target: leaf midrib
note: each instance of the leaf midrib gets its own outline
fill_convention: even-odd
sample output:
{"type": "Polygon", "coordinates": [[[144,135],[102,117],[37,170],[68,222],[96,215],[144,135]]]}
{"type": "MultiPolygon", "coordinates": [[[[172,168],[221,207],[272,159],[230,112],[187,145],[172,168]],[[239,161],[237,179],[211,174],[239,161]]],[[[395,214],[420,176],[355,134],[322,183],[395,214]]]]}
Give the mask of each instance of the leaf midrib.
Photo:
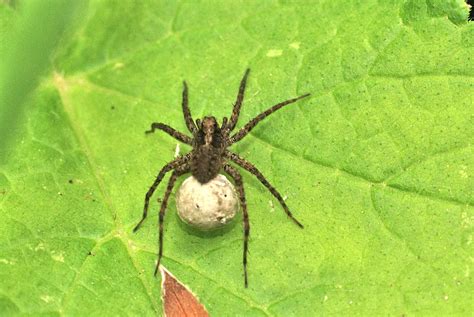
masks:
{"type": "MultiPolygon", "coordinates": [[[[142,269],[139,264],[135,261],[131,251],[126,241],[129,240],[125,230],[119,218],[114,211],[113,203],[107,194],[106,187],[104,181],[97,172],[95,161],[82,130],[79,126],[75,125],[71,115],[72,111],[68,104],[69,101],[67,95],[68,83],[56,72],[53,83],[57,90],[61,99],[67,119],[69,125],[79,145],[87,160],[87,164],[98,187],[103,200],[106,207],[109,211],[114,221],[114,229],[103,237],[97,240],[92,250],[99,248],[104,243],[118,236],[120,241],[124,246],[127,252],[141,282],[154,309],[155,313],[161,311],[160,305],[152,295],[152,291],[146,283],[142,274],[139,274],[142,269]]],[[[86,257],[77,272],[73,281],[64,294],[61,304],[63,309],[68,304],[68,299],[79,279],[85,265],[89,257],[86,257]]]]}

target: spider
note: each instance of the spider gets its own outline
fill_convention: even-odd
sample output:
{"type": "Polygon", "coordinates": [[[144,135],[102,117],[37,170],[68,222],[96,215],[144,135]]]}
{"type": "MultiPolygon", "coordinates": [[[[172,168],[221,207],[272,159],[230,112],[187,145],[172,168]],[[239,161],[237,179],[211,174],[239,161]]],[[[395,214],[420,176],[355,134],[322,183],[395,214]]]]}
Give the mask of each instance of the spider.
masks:
{"type": "Polygon", "coordinates": [[[248,288],[247,265],[248,241],[250,229],[249,219],[242,177],[238,170],[228,162],[233,162],[255,176],[271,193],[280,203],[288,217],[300,228],[304,227],[291,213],[280,193],[272,186],[255,166],[237,154],[227,148],[240,141],[261,121],[271,114],[284,107],[310,95],[306,94],[278,103],[255,117],[236,132],[232,133],[237,123],[244,96],[246,84],[250,69],[247,69],[241,81],[236,101],[230,119],[224,117],[220,126],[215,117],[209,116],[193,121],[188,104],[188,86],[183,80],[182,103],[182,109],[186,125],[192,136],[191,137],[163,123],[152,123],[150,129],[145,132],[147,134],[152,133],[156,130],[161,130],[178,140],[193,147],[192,151],[185,155],[176,158],[162,167],[154,182],[145,195],[143,215],[141,219],[134,228],[134,233],[138,230],[147,216],[150,199],[167,172],[173,171],[169,180],[161,205],[159,216],[159,248],[158,259],[154,273],[156,277],[163,253],[163,223],[168,200],[178,177],[186,173],[191,173],[200,183],[204,184],[215,178],[222,170],[234,180],[238,192],[243,215],[244,240],[243,247],[244,286],[248,288]]]}

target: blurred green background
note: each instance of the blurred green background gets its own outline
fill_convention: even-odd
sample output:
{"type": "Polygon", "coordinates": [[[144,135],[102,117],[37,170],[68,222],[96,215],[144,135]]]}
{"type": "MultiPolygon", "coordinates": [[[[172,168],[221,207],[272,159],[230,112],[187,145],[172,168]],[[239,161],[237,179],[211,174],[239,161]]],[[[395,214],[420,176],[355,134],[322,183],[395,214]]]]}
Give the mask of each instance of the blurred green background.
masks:
{"type": "Polygon", "coordinates": [[[0,46],[0,137],[0,147],[1,151],[0,160],[5,161],[7,153],[6,149],[10,146],[11,139],[15,132],[16,125],[21,118],[26,98],[36,87],[41,76],[51,70],[51,59],[64,32],[73,25],[74,18],[84,1],[47,0],[43,2],[39,1],[11,2],[7,1],[3,6],[1,21],[2,38],[0,46]],[[15,20],[8,11],[17,7],[21,12],[15,20]]]}

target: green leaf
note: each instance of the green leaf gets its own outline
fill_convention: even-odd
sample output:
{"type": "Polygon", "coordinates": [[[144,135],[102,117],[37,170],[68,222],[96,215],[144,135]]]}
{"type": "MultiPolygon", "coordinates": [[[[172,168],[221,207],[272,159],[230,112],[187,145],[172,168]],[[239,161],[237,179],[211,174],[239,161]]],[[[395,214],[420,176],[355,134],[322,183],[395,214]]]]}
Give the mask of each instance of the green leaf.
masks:
{"type": "Polygon", "coordinates": [[[21,136],[10,162],[0,167],[0,312],[4,315],[161,315],[159,279],[152,278],[157,249],[157,198],[163,195],[163,184],[151,202],[151,214],[137,235],[131,230],[140,218],[144,195],[160,168],[173,157],[177,142],[164,134],[144,135],[151,122],[160,121],[185,132],[180,105],[182,79],[190,85],[190,103],[193,116],[229,116],[245,67],[252,68],[239,126],[277,102],[308,92],[313,96],[270,116],[233,149],[255,164],[281,193],[288,196],[287,204],[305,227],[304,231],[292,224],[268,191],[250,174],[243,172],[251,223],[248,290],[243,287],[241,217],[230,231],[218,236],[196,236],[184,229],[176,216],[174,200],[170,202],[165,223],[164,265],[195,292],[212,316],[403,315],[467,315],[473,311],[474,232],[473,181],[474,24],[467,22],[467,7],[462,0],[323,1],[319,3],[303,1],[202,2],[91,1],[78,30],[57,52],[52,75],[46,78],[29,105],[21,136]]]}

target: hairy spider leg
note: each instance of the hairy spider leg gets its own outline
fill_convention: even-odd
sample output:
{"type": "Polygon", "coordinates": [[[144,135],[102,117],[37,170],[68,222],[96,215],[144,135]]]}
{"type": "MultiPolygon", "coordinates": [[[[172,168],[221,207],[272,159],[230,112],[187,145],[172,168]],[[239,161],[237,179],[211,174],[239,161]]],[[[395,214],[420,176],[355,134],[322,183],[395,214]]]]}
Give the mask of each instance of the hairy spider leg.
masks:
{"type": "Polygon", "coordinates": [[[133,232],[136,232],[140,227],[146,218],[147,216],[149,205],[149,201],[151,197],[162,180],[166,173],[183,165],[187,163],[191,157],[191,153],[189,153],[184,156],[179,157],[172,161],[168,163],[161,169],[156,178],[154,182],[147,192],[145,196],[144,207],[142,218],[136,226],[134,227],[133,232]]]}
{"type": "Polygon", "coordinates": [[[192,117],[189,107],[188,102],[188,88],[187,84],[184,80],[183,82],[182,103],[182,108],[185,121],[186,124],[190,132],[194,135],[197,131],[197,129],[192,117]]]}
{"type": "Polygon", "coordinates": [[[252,174],[257,177],[257,178],[271,193],[279,202],[283,208],[288,217],[296,224],[301,228],[305,228],[293,215],[286,204],[280,193],[269,183],[261,172],[251,163],[241,157],[237,154],[227,150],[225,155],[234,162],[252,174]]]}
{"type": "Polygon", "coordinates": [[[273,106],[260,114],[251,120],[242,128],[237,132],[230,138],[229,145],[233,144],[239,141],[243,138],[261,121],[271,114],[275,112],[285,106],[293,103],[303,98],[310,96],[309,93],[298,97],[284,101],[273,106]]]}
{"type": "Polygon", "coordinates": [[[247,79],[250,71],[249,67],[245,72],[244,76],[241,81],[236,101],[234,105],[232,114],[228,125],[226,128],[227,131],[232,131],[235,127],[237,123],[239,117],[240,111],[244,97],[247,79]]]}
{"type": "Polygon", "coordinates": [[[240,199],[243,215],[244,237],[243,259],[244,275],[244,279],[245,287],[248,288],[247,267],[248,241],[249,238],[250,226],[245,195],[242,178],[240,174],[237,169],[226,163],[223,168],[225,172],[231,176],[234,180],[236,184],[240,199]]]}
{"type": "Polygon", "coordinates": [[[181,175],[189,171],[189,167],[185,166],[184,168],[182,167],[179,169],[174,170],[168,182],[167,188],[162,201],[159,214],[159,247],[158,260],[155,268],[154,275],[156,276],[159,268],[163,252],[163,230],[164,218],[168,200],[172,191],[177,178],[181,175]]]}
{"type": "Polygon", "coordinates": [[[157,123],[155,122],[151,124],[151,126],[150,130],[145,131],[146,134],[154,133],[156,129],[157,130],[161,130],[165,132],[179,141],[189,145],[192,145],[192,138],[186,135],[179,131],[178,131],[171,127],[167,125],[162,123],[157,123]]]}

